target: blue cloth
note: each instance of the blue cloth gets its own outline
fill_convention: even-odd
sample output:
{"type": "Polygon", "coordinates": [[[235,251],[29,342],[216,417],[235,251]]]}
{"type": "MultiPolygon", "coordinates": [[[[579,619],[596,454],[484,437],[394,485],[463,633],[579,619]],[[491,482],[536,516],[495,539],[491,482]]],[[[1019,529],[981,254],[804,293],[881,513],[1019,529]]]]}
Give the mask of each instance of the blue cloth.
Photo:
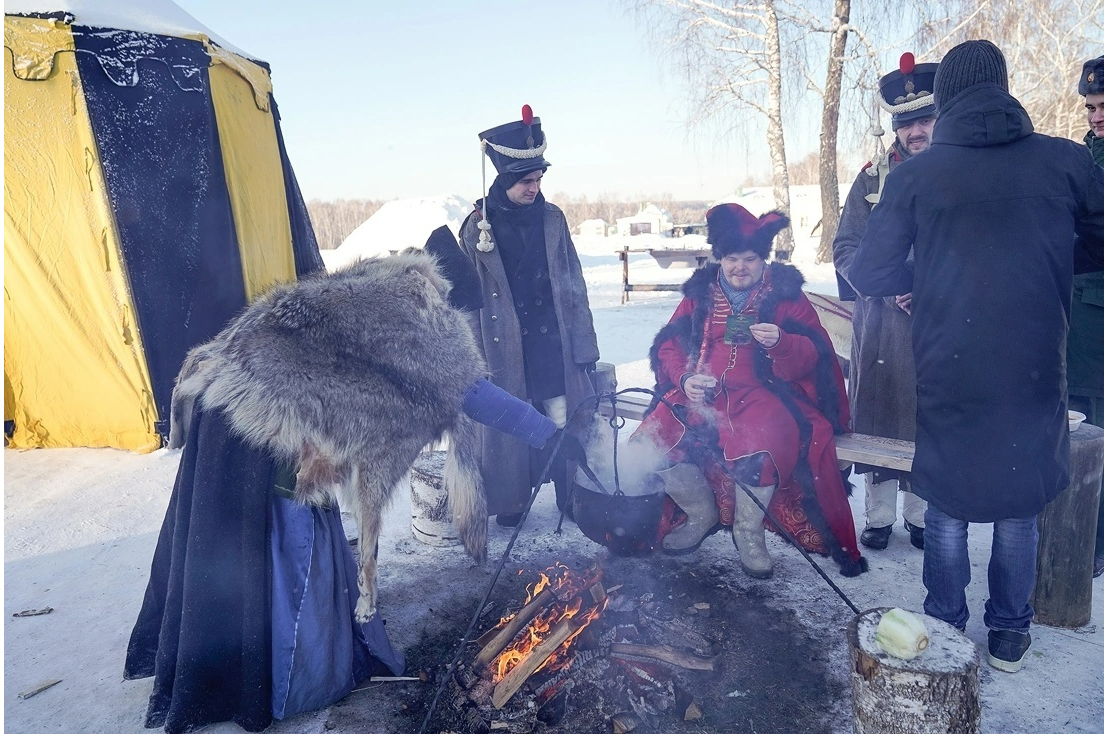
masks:
{"type": "Polygon", "coordinates": [[[475,421],[517,438],[536,448],[542,448],[548,440],[555,433],[556,427],[554,422],[536,410],[533,406],[495,385],[485,378],[480,378],[469,389],[465,395],[462,407],[465,413],[475,421]]]}
{"type": "MultiPolygon", "coordinates": [[[[989,629],[1027,632],[1034,614],[1030,599],[1035,584],[1038,538],[1036,516],[1027,518],[998,520],[993,523],[993,541],[988,571],[989,598],[985,604],[985,624],[989,629]]],[[[950,516],[929,503],[925,516],[925,538],[923,580],[928,593],[924,603],[925,613],[963,629],[969,617],[965,591],[970,581],[970,562],[967,543],[969,523],[950,516]]]]}
{"type": "Polygon", "coordinates": [[[272,714],[278,720],[298,713],[323,708],[345,697],[359,681],[371,674],[374,664],[373,655],[397,676],[406,668],[403,656],[391,647],[378,612],[366,625],[355,622],[354,615],[358,595],[357,569],[342,527],[338,508],[308,507],[274,494],[270,507],[270,547],[272,575],[271,609],[272,621],[272,714]]]}

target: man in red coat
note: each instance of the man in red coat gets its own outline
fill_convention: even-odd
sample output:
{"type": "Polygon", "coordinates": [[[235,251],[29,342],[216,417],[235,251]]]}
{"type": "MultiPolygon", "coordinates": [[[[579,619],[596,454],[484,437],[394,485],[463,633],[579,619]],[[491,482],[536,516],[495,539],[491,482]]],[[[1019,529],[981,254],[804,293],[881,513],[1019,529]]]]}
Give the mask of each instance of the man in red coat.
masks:
{"type": "Polygon", "coordinates": [[[708,483],[688,481],[667,482],[667,491],[687,516],[687,522],[666,535],[663,544],[668,553],[693,551],[716,525],[730,525],[744,571],[756,578],[769,578],[774,568],[764,542],[764,513],[732,480],[745,485],[804,548],[833,556],[844,575],[855,576],[868,569],[859,552],[844,480],[838,468],[833,434],[845,431],[850,419],[843,379],[830,339],[801,289],[804,279],[795,267],[782,263],[765,264],[775,235],[790,223],[776,211],[757,218],[736,204],[722,204],[708,211],[707,220],[712,254],[718,262],[696,271],[683,287],[684,298],[667,325],[657,334],[650,354],[660,400],[635,433],[634,440],[650,439],[672,462],[690,462],[700,467],[708,483]]]}

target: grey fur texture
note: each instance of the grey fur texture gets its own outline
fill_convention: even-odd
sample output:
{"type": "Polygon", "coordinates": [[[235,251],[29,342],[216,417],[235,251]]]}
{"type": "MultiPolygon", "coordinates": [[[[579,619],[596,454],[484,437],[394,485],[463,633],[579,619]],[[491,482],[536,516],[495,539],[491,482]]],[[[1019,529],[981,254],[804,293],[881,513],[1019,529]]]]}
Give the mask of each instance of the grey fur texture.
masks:
{"type": "Polygon", "coordinates": [[[465,316],[448,305],[449,283],[439,273],[431,256],[409,252],[385,258],[362,260],[340,271],[273,288],[254,302],[211,341],[190,351],[179,374],[172,400],[170,447],[182,447],[195,400],[208,410],[222,409],[245,440],[298,467],[296,499],[309,504],[323,504],[334,498],[354,514],[360,531],[357,621],[367,621],[376,610],[376,547],[383,510],[422,449],[448,434],[449,448],[444,478],[456,527],[468,553],[481,563],[486,557],[487,513],[476,452],[476,426],[461,410],[463,396],[474,381],[488,373],[465,316]]]}

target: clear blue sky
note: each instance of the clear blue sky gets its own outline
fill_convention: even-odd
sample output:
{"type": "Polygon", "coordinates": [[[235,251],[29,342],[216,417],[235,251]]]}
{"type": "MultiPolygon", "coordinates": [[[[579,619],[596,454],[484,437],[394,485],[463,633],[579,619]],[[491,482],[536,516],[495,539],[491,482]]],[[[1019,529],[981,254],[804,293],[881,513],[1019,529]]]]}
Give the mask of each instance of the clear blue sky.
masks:
{"type": "MultiPolygon", "coordinates": [[[[669,192],[680,198],[712,200],[733,192],[749,172],[766,171],[765,141],[717,140],[716,130],[688,131],[683,106],[686,91],[661,52],[651,50],[646,30],[617,0],[559,0],[537,3],[498,0],[325,2],[309,3],[274,0],[176,0],[187,12],[232,44],[270,63],[288,151],[306,198],[397,198],[453,192],[473,200],[481,194],[479,131],[520,118],[521,104],[531,104],[549,138],[546,189],[549,193],[647,195],[669,192]]],[[[805,141],[790,141],[792,160],[813,149],[816,131],[805,141]]]]}

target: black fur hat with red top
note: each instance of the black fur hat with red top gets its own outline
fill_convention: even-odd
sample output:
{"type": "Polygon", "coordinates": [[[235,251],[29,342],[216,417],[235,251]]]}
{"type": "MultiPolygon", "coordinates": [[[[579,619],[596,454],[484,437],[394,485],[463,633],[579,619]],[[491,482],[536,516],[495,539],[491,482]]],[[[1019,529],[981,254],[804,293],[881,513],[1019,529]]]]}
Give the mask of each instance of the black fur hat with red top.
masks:
{"type": "Polygon", "coordinates": [[[936,112],[934,105],[934,82],[939,63],[916,63],[913,53],[907,52],[901,56],[898,69],[885,75],[879,81],[879,105],[892,114],[892,128],[894,132],[904,124],[917,119],[934,116],[936,112]]]}
{"type": "Polygon", "coordinates": [[[708,233],[707,242],[712,245],[712,255],[718,261],[727,255],[753,251],[765,260],[769,257],[775,236],[789,225],[790,221],[782,212],[772,211],[757,217],[738,204],[728,203],[712,207],[706,214],[708,233]]]}

